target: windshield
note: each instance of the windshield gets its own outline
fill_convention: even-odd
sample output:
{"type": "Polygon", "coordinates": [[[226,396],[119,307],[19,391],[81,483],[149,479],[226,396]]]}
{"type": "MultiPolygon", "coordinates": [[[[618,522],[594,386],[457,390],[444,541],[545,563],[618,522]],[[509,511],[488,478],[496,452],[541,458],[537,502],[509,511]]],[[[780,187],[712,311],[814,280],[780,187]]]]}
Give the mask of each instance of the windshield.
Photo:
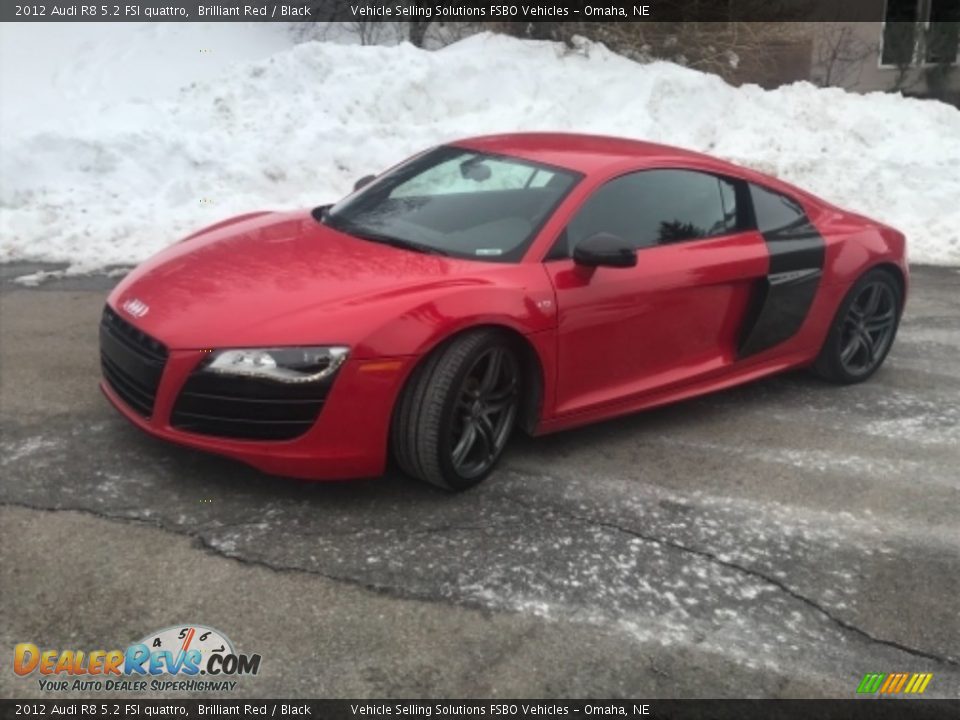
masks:
{"type": "Polygon", "coordinates": [[[581,176],[577,173],[509,157],[444,146],[424,153],[391,170],[363,189],[333,206],[323,217],[323,223],[358,237],[414,250],[490,261],[519,262],[538,230],[581,176]]]}

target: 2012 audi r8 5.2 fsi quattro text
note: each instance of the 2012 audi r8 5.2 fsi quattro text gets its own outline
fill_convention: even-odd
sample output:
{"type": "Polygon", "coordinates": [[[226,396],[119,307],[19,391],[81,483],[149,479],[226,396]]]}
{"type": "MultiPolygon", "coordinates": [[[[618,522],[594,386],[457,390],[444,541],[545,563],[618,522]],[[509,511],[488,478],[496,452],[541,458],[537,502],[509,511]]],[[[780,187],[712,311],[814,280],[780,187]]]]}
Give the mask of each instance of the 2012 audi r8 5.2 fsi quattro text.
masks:
{"type": "Polygon", "coordinates": [[[270,473],[316,480],[382,475],[392,457],[404,472],[452,490],[470,487],[491,473],[516,427],[533,434],[552,432],[710,392],[793,368],[808,367],[834,383],[855,383],[874,374],[893,344],[909,281],[904,236],[894,228],[831,205],[784,182],[698,153],[644,142],[583,135],[530,133],[472,138],[432,148],[373,178],[367,177],[338,204],[291,212],[255,212],[215,224],[164,250],[129,274],[109,296],[100,327],[103,393],[135,425],[160,438],[240,459],[270,473]]]}

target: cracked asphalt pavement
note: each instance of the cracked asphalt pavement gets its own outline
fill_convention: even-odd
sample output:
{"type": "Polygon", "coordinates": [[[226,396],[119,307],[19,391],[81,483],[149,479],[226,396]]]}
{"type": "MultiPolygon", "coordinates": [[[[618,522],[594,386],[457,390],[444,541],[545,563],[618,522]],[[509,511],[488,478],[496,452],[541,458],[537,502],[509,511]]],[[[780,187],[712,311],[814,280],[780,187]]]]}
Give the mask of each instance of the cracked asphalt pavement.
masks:
{"type": "MultiPolygon", "coordinates": [[[[232,697],[577,697],[851,697],[864,672],[933,671],[928,697],[960,697],[960,270],[915,267],[906,317],[887,364],[869,383],[847,388],[829,386],[803,373],[790,374],[646,413],[544,438],[515,438],[498,473],[474,491],[449,496],[393,473],[379,480],[314,485],[268,476],[231,461],[176,447],[144,436],[113,411],[98,391],[97,323],[111,280],[99,277],[58,280],[30,290],[9,280],[34,268],[6,265],[0,277],[0,648],[27,641],[49,648],[122,648],[154,629],[193,621],[221,629],[242,652],[262,654],[262,672],[240,682],[232,697]]],[[[0,672],[2,697],[41,697],[36,680],[0,672]]]]}

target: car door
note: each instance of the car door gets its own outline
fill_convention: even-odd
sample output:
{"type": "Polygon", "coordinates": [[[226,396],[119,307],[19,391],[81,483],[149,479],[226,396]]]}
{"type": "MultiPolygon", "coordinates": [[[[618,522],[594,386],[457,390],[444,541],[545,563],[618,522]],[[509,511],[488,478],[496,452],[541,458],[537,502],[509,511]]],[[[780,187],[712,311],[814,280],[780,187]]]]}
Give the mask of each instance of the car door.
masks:
{"type": "Polygon", "coordinates": [[[573,215],[545,265],[555,289],[558,313],[558,374],[555,411],[557,415],[579,412],[691,381],[722,370],[736,361],[738,340],[756,282],[768,273],[769,256],[762,236],[753,228],[746,187],[743,182],[697,171],[674,169],[651,169],[621,175],[596,189],[573,215]],[[611,233],[637,247],[637,265],[629,268],[584,267],[571,260],[575,244],[596,233],[611,233]]]}

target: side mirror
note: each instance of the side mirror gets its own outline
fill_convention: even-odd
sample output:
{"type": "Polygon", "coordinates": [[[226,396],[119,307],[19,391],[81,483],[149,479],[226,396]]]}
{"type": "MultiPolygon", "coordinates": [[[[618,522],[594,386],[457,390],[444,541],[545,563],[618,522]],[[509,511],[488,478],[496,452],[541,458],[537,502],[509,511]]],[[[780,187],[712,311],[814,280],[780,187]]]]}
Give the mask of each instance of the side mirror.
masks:
{"type": "Polygon", "coordinates": [[[636,250],[627,241],[613,234],[601,232],[588,237],[581,241],[574,249],[573,258],[577,264],[589,267],[634,267],[637,263],[636,250]]]}
{"type": "Polygon", "coordinates": [[[370,174],[363,177],[356,181],[353,188],[355,192],[361,189],[376,179],[376,175],[370,174]]]}

